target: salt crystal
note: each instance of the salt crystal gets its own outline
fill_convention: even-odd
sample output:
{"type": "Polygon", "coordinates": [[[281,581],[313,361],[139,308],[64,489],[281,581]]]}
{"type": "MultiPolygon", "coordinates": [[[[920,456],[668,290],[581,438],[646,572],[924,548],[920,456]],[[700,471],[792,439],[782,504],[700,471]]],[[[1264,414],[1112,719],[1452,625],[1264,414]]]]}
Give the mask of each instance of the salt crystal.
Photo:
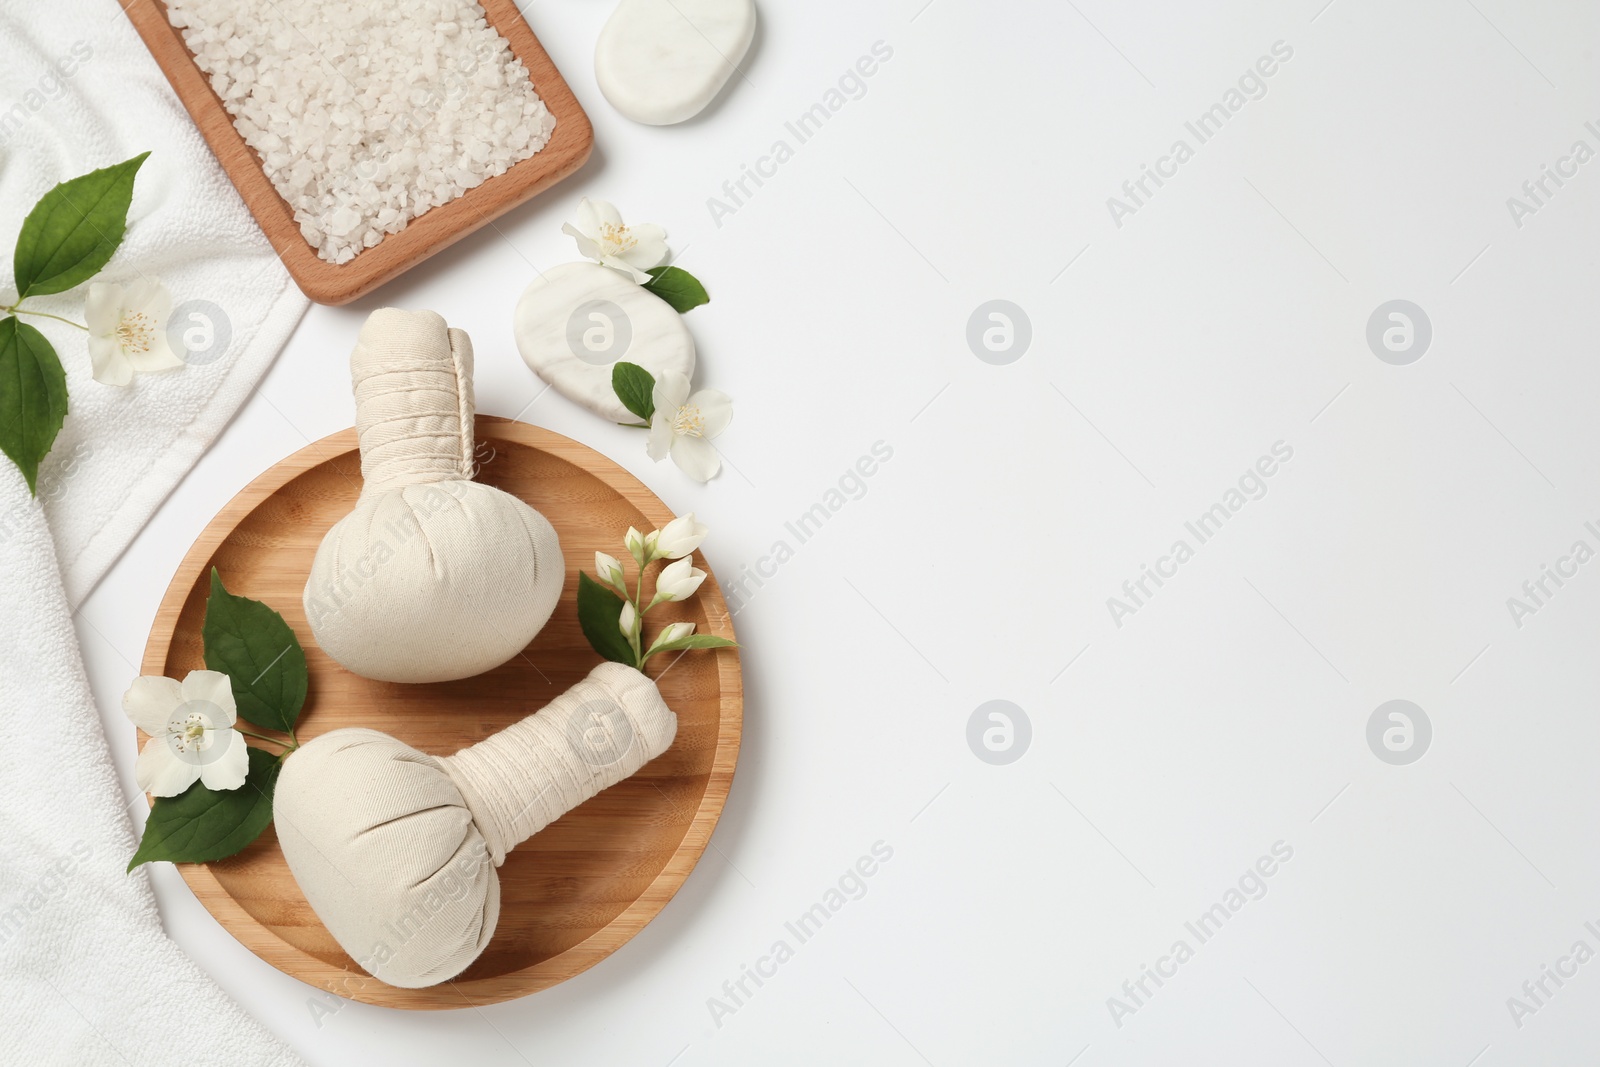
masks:
{"type": "Polygon", "coordinates": [[[361,223],[362,215],[350,206],[344,206],[335,211],[330,220],[330,230],[336,236],[345,236],[349,234],[361,223]]]}

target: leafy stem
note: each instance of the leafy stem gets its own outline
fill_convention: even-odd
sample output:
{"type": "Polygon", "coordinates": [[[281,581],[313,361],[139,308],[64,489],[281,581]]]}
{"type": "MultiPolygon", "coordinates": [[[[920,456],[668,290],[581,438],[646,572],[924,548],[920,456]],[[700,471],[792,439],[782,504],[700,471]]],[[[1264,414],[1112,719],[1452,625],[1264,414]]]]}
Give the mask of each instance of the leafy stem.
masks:
{"type": "MultiPolygon", "coordinates": [[[[605,552],[596,552],[597,579],[580,570],[577,597],[578,621],[592,648],[604,659],[642,670],[649,659],[658,653],[739,647],[732,639],[695,632],[695,623],[685,620],[666,624],[647,647],[644,638],[644,616],[663,603],[682,601],[697,590],[708,574],[694,568],[687,557],[707,534],[690,513],[644,536],[630,526],[623,544],[635,563],[635,583],[630,586],[624,564],[605,552]],[[662,560],[671,560],[655,577],[654,596],[645,599],[645,581],[650,565],[662,560]]],[[[648,396],[643,389],[634,395],[648,396]]]]}
{"type": "Polygon", "coordinates": [[[12,305],[0,308],[1,312],[47,318],[67,324],[88,333],[88,327],[67,318],[53,314],[24,308],[20,300],[12,305]]]}
{"type": "Polygon", "coordinates": [[[648,656],[642,654],[642,637],[644,614],[647,609],[643,605],[643,595],[645,572],[651,561],[648,555],[636,558],[636,588],[631,600],[635,614],[634,625],[628,639],[636,661],[632,665],[636,668],[641,668],[648,656]]]}
{"type": "Polygon", "coordinates": [[[233,728],[243,735],[285,747],[285,754],[298,748],[299,744],[292,731],[290,731],[291,740],[287,742],[253,731],[241,726],[236,722],[233,728]]]}
{"type": "Polygon", "coordinates": [[[15,301],[0,310],[0,449],[22,473],[32,494],[36,492],[39,465],[50,451],[67,415],[68,399],[64,366],[50,341],[32,325],[20,321],[19,314],[52,319],[87,332],[88,327],[54,314],[23,308],[25,299],[66,292],[90,280],[108,264],[125,236],[136,175],[148,152],[128,160],[60,183],[45,194],[23,219],[13,251],[12,267],[15,301]]]}
{"type": "MultiPolygon", "coordinates": [[[[231,727],[244,736],[279,747],[276,753],[265,747],[246,746],[247,768],[243,783],[231,789],[212,789],[199,780],[179,795],[157,797],[129,870],[149,861],[208,862],[237,854],[256,840],[272,820],[272,801],[278,772],[289,755],[301,747],[294,726],[304,706],[308,682],[304,649],[281,615],[263,603],[228,592],[214,567],[202,627],[206,668],[226,675],[239,715],[231,727]],[[262,731],[287,735],[288,740],[262,731]]],[[[15,319],[0,319],[0,341],[4,340],[5,323],[15,319]]]]}

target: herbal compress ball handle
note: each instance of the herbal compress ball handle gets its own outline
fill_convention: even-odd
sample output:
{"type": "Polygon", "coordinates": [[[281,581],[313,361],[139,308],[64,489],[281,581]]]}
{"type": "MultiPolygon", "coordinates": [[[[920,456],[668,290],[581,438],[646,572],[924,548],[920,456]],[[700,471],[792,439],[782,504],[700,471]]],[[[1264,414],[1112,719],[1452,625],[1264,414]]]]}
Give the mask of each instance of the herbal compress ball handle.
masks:
{"type": "Polygon", "coordinates": [[[456,976],[478,957],[494,933],[499,914],[498,868],[506,853],[575,806],[630,775],[671,746],[677,722],[651,680],[630,666],[607,662],[539,712],[448,758],[428,756],[381,731],[342,728],[308,742],[286,760],[274,793],[274,819],[283,853],[308,902],[341,946],[363,969],[388,984],[409,988],[429,986],[456,976]]]}
{"type": "Polygon", "coordinates": [[[493,668],[520,652],[545,624],[560,595],[566,570],[555,531],[544,517],[516,497],[472,480],[474,447],[473,356],[469,338],[435,313],[380,309],[365,322],[351,358],[363,482],[356,508],[329,531],[317,552],[304,594],[306,616],[319,646],[343,666],[368,678],[399,682],[434,682],[468,677],[493,668]]]}
{"type": "Polygon", "coordinates": [[[406,486],[471,479],[473,472],[474,429],[473,352],[466,332],[449,328],[437,313],[382,309],[371,314],[359,336],[350,360],[365,495],[406,486]]]}

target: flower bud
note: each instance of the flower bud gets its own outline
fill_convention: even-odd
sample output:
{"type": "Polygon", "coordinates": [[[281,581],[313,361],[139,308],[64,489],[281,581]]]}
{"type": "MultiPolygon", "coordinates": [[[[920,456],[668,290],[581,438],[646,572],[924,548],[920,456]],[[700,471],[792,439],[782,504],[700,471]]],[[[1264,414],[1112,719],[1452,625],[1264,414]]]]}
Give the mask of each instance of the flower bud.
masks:
{"type": "Polygon", "coordinates": [[[694,567],[691,560],[686,557],[677,560],[663,568],[656,580],[655,601],[676,601],[685,599],[694,594],[706,577],[706,572],[694,567]]]}
{"type": "Polygon", "coordinates": [[[655,553],[658,558],[679,559],[692,553],[701,543],[708,534],[708,527],[697,522],[692,512],[674,519],[658,532],[655,547],[655,553]]]}
{"type": "Polygon", "coordinates": [[[595,555],[595,564],[598,577],[615,588],[626,595],[623,572],[618,560],[606,553],[597,551],[595,555]]]}
{"type": "Polygon", "coordinates": [[[695,629],[695,624],[691,622],[674,622],[664,628],[650,648],[652,652],[664,646],[692,635],[695,629]]]}

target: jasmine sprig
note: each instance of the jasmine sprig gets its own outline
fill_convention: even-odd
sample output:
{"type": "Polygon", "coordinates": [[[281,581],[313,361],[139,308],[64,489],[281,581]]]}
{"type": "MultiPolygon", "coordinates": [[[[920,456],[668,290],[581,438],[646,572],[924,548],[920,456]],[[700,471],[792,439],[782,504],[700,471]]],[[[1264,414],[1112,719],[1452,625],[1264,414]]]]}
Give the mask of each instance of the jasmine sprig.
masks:
{"type": "Polygon", "coordinates": [[[580,624],[593,649],[606,659],[642,669],[651,657],[666,652],[694,649],[736,647],[736,642],[712,635],[696,634],[693,622],[674,622],[663,628],[649,645],[645,644],[644,621],[647,613],[660,605],[683,600],[693,595],[704,581],[707,573],[695,567],[690,557],[709,531],[690,514],[675,519],[662,529],[643,534],[630,526],[623,543],[634,564],[635,582],[630,586],[620,560],[604,552],[596,552],[595,567],[598,579],[580,572],[578,603],[580,624]],[[645,576],[652,565],[661,560],[672,560],[656,572],[652,596],[645,600],[645,576]]]}
{"type": "Polygon", "coordinates": [[[127,869],[152,861],[208,862],[236,854],[256,839],[272,821],[272,796],[282,762],[300,745],[294,729],[307,696],[308,674],[304,651],[283,617],[264,603],[228,592],[214,567],[202,630],[206,670],[191,671],[182,683],[154,675],[135,679],[124,698],[124,710],[150,738],[140,755],[136,773],[141,787],[156,796],[140,843],[127,869]],[[281,748],[279,753],[243,744],[245,735],[281,748]],[[244,727],[241,721],[288,736],[287,740],[244,727]]]}
{"type": "Polygon", "coordinates": [[[63,182],[46,193],[23,220],[13,253],[13,270],[16,299],[0,306],[0,450],[22,471],[31,492],[36,492],[38,469],[63,425],[68,406],[65,370],[49,339],[18,316],[37,316],[87,330],[81,323],[25,306],[28,299],[65,292],[89,280],[106,266],[124,238],[135,177],[148,152],[124,162],[63,182]]]}

